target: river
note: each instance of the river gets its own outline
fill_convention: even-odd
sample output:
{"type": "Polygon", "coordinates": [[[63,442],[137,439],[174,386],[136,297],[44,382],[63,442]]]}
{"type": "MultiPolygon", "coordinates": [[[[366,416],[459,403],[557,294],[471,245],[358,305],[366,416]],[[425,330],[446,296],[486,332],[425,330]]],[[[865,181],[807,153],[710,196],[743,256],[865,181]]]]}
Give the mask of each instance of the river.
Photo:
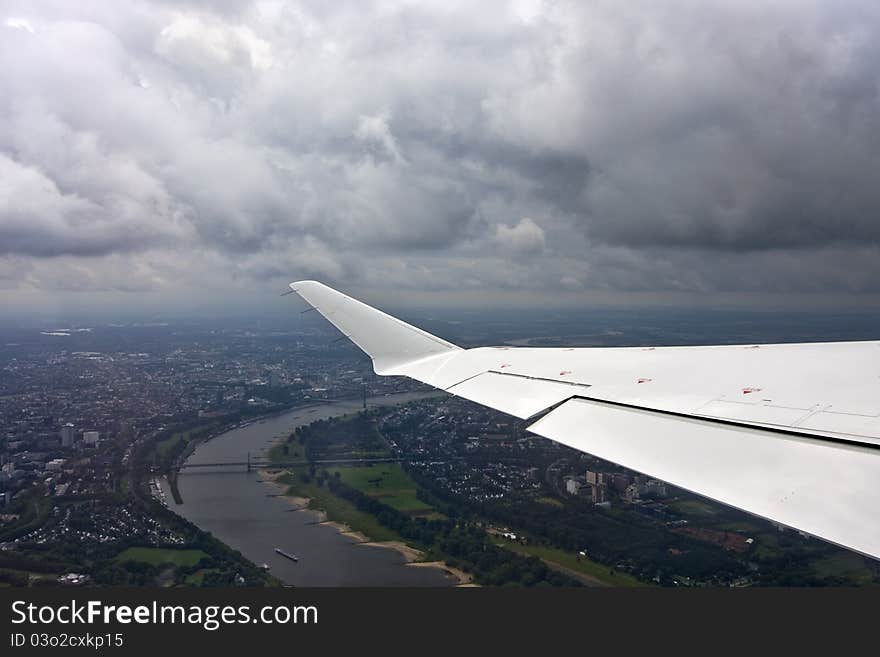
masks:
{"type": "MultiPolygon", "coordinates": [[[[182,470],[177,480],[184,504],[175,506],[166,481],[161,482],[171,509],[240,552],[254,563],[269,565],[272,574],[285,583],[297,586],[450,586],[456,582],[441,569],[406,567],[404,556],[394,549],[362,545],[328,525],[320,524],[318,513],[295,509],[289,501],[277,496],[277,489],[261,481],[258,472],[246,473],[242,467],[182,470]],[[276,546],[299,557],[296,563],[275,553],[276,546]]],[[[294,410],[228,431],[198,446],[186,463],[244,461],[248,452],[255,458],[262,457],[275,438],[318,419],[340,415],[360,409],[360,401],[330,403],[294,410]]],[[[426,397],[432,393],[406,393],[368,399],[369,405],[389,405],[426,397]]]]}

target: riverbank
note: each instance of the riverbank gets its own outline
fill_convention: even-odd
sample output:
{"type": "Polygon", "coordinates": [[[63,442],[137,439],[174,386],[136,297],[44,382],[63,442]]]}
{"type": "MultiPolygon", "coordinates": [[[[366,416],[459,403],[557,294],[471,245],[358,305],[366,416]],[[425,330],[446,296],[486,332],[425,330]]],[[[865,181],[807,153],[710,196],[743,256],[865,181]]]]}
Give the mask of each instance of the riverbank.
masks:
{"type": "Polygon", "coordinates": [[[291,486],[278,480],[278,478],[287,475],[286,471],[266,472],[260,473],[260,481],[278,492],[278,496],[294,507],[294,511],[311,513],[315,515],[315,524],[331,528],[361,546],[380,548],[394,551],[401,555],[407,567],[429,568],[437,570],[456,582],[457,586],[473,586],[473,577],[461,570],[450,566],[441,561],[424,562],[425,553],[400,539],[374,540],[363,531],[353,529],[350,525],[338,520],[330,519],[326,510],[312,505],[313,501],[311,498],[288,494],[291,486]]]}
{"type": "MultiPolygon", "coordinates": [[[[288,473],[284,470],[273,472],[263,472],[260,477],[262,481],[276,490],[298,510],[306,510],[318,514],[318,524],[332,528],[362,546],[394,550],[404,558],[406,565],[412,567],[436,569],[455,580],[458,586],[473,586],[473,576],[442,561],[424,561],[425,553],[396,536],[390,537],[391,531],[372,522],[373,530],[355,529],[348,523],[344,521],[346,515],[355,518],[364,514],[353,509],[348,510],[348,514],[342,513],[327,504],[328,500],[324,499],[325,505],[315,504],[311,498],[290,494],[291,485],[277,480],[288,473]],[[383,535],[385,540],[376,540],[383,535]]],[[[287,435],[277,435],[265,451],[269,454],[273,448],[285,443],[287,435]]],[[[408,400],[441,396],[434,392],[429,392],[424,394],[408,396],[408,400]]],[[[339,500],[338,507],[347,504],[343,500],[339,500]]]]}
{"type": "Polygon", "coordinates": [[[407,564],[408,567],[423,568],[439,568],[458,581],[457,587],[478,587],[479,585],[473,582],[473,576],[457,568],[452,567],[442,561],[436,561],[434,562],[416,562],[407,564]]]}
{"type": "MultiPolygon", "coordinates": [[[[407,568],[405,558],[399,551],[362,544],[400,537],[364,532],[364,537],[345,536],[339,528],[325,523],[327,516],[308,508],[308,499],[291,499],[283,488],[267,486],[261,479],[270,478],[264,470],[245,471],[241,466],[222,467],[181,470],[178,483],[185,503],[181,505],[170,504],[172,510],[213,535],[254,563],[267,565],[275,577],[292,586],[451,586],[458,582],[440,568],[407,568]],[[297,563],[277,555],[276,547],[301,557],[297,563]]],[[[246,426],[240,426],[199,444],[187,464],[242,462],[247,452],[258,456],[280,438],[287,438],[295,429],[316,421],[360,411],[361,399],[298,408],[269,419],[250,418],[246,426]]],[[[367,402],[375,405],[386,405],[426,397],[423,392],[378,397],[367,402]]],[[[168,481],[161,483],[170,500],[168,481]]]]}

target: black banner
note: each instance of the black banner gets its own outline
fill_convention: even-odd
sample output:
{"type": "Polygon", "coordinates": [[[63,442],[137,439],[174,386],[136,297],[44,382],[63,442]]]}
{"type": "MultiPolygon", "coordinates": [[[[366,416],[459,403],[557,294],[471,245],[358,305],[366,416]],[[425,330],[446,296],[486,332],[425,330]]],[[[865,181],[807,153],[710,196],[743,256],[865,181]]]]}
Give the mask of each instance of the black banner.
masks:
{"type": "Polygon", "coordinates": [[[51,651],[129,654],[150,654],[196,646],[202,651],[310,649],[334,655],[345,649],[378,653],[462,648],[476,641],[489,641],[496,649],[569,647],[589,652],[601,645],[622,647],[696,644],[754,649],[772,639],[794,646],[839,648],[864,639],[872,643],[879,592],[872,590],[751,590],[449,589],[170,589],[55,588],[1,590],[4,655],[51,651]]]}

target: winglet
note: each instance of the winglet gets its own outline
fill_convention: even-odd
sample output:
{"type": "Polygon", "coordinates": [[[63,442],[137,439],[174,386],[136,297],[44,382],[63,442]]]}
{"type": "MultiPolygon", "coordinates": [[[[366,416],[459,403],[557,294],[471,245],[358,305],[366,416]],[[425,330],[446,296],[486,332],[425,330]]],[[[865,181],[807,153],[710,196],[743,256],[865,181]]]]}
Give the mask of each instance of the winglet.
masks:
{"type": "Polygon", "coordinates": [[[354,343],[371,357],[376,374],[383,374],[401,365],[428,357],[460,350],[461,348],[318,282],[309,280],[290,283],[290,288],[312,306],[354,343]]]}

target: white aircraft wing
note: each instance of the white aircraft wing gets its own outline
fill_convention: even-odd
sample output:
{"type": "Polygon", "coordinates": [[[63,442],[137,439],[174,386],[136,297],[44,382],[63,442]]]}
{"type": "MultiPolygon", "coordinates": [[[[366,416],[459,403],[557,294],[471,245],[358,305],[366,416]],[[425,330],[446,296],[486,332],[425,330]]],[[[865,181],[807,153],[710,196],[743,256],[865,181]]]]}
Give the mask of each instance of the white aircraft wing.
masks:
{"type": "Polygon", "coordinates": [[[464,350],[317,282],[301,281],[289,286],[369,355],[377,374],[406,376],[533,423],[527,428],[534,433],[875,558],[880,558],[880,341],[690,347],[560,348],[489,347],[464,350]]]}

